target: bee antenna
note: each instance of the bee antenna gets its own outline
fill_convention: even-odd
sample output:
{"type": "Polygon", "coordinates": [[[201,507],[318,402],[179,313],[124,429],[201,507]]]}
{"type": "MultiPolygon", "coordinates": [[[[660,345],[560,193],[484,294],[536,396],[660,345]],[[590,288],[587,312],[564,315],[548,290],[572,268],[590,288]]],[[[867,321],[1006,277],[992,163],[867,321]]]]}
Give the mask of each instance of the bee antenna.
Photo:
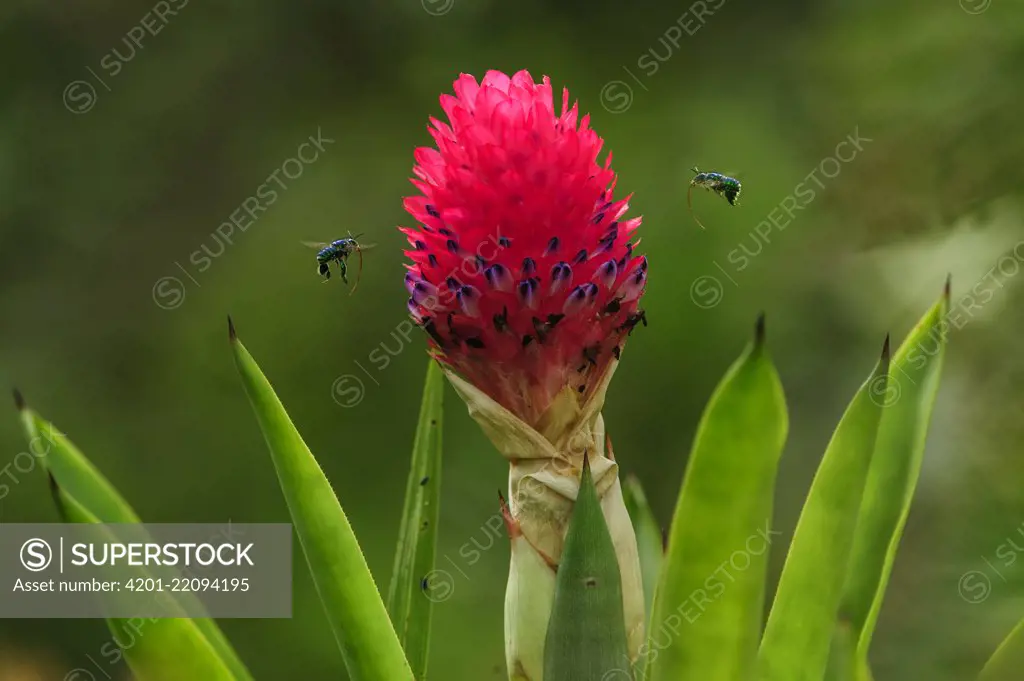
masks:
{"type": "Polygon", "coordinates": [[[693,186],[692,182],[688,189],[687,196],[687,202],[690,213],[694,220],[702,230],[706,229],[699,219],[693,211],[692,204],[692,190],[693,186]]]}

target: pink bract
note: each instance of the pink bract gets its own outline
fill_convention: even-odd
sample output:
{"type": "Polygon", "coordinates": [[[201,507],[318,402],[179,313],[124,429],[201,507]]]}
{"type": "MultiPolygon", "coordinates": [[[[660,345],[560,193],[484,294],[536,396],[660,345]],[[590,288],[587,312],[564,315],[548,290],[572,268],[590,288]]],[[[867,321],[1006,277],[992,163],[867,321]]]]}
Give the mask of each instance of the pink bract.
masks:
{"type": "Polygon", "coordinates": [[[557,394],[568,386],[585,398],[618,356],[629,333],[644,317],[637,304],[646,286],[647,258],[634,254],[633,236],[642,219],[623,219],[630,198],[613,199],[616,180],[609,155],[602,165],[597,160],[604,141],[589,127],[589,115],[578,120],[578,104],[569,107],[569,91],[563,90],[561,113],[556,116],[549,77],[539,84],[524,70],[511,77],[489,70],[481,83],[465,73],[454,83],[455,96],[442,95],[440,101],[449,123],[432,118],[430,131],[438,147],[416,149],[413,183],[422,194],[404,199],[404,206],[420,226],[401,229],[410,243],[407,282],[410,314],[428,332],[435,357],[528,423],[536,424],[557,394]]]}

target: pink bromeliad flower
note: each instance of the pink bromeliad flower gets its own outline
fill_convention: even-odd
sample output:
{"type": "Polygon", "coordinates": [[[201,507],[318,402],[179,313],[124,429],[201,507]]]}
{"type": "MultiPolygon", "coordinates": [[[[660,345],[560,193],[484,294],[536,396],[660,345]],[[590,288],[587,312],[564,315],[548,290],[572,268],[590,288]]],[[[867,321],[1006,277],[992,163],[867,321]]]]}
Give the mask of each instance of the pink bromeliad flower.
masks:
{"type": "Polygon", "coordinates": [[[647,259],[634,253],[639,218],[624,219],[629,198],[614,199],[615,176],[608,160],[597,161],[603,142],[564,91],[560,115],[555,112],[549,78],[538,85],[525,70],[511,77],[491,70],[481,82],[465,74],[454,83],[455,96],[441,95],[441,105],[450,122],[430,119],[437,148],[417,148],[413,183],[422,194],[405,199],[405,207],[420,226],[402,229],[410,244],[407,280],[410,313],[429,335],[431,349],[472,415],[510,465],[509,502],[503,512],[511,541],[511,564],[505,604],[506,660],[512,681],[543,681],[543,651],[558,567],[585,457],[589,460],[619,564],[630,662],[636,661],[643,638],[644,606],[636,539],[623,501],[617,466],[607,448],[601,406],[627,336],[645,317],[637,305],[647,282],[647,259]]]}
{"type": "Polygon", "coordinates": [[[441,105],[451,124],[432,118],[430,131],[438,148],[417,148],[414,184],[423,194],[405,199],[405,207],[420,226],[402,229],[409,239],[407,284],[411,315],[430,335],[435,354],[441,361],[526,422],[534,424],[567,384],[586,396],[619,353],[628,333],[643,316],[637,305],[646,285],[647,260],[635,254],[632,238],[642,219],[624,219],[630,197],[615,200],[611,155],[601,164],[597,159],[603,143],[563,90],[561,113],[555,113],[549,77],[538,85],[525,70],[511,76],[490,70],[481,83],[465,73],[454,83],[455,96],[441,95],[441,105]]]}

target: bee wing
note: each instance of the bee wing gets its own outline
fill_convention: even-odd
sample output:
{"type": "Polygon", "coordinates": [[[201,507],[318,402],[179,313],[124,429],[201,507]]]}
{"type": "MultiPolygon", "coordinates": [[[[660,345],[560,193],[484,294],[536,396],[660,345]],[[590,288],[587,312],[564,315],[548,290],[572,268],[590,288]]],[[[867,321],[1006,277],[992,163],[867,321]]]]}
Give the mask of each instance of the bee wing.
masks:
{"type": "Polygon", "coordinates": [[[378,245],[376,244],[361,244],[361,243],[357,245],[357,250],[363,251],[364,250],[368,250],[376,247],[378,245]]]}
{"type": "Polygon", "coordinates": [[[305,241],[301,241],[302,245],[315,249],[322,249],[330,245],[324,242],[305,241]]]}

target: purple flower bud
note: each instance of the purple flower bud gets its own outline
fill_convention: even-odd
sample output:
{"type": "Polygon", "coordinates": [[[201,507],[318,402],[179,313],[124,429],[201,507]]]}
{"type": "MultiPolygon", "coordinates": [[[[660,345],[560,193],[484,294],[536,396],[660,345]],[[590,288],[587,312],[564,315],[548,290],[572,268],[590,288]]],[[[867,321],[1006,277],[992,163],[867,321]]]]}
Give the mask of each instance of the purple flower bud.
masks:
{"type": "Polygon", "coordinates": [[[563,261],[553,266],[551,273],[551,281],[549,294],[553,295],[571,286],[573,275],[571,266],[563,261]]]}
{"type": "Polygon", "coordinates": [[[536,294],[539,282],[536,278],[531,277],[518,282],[517,290],[520,301],[528,308],[534,308],[536,305],[536,294]]]}
{"type": "Polygon", "coordinates": [[[478,290],[472,286],[464,285],[459,288],[457,294],[458,301],[462,310],[466,315],[474,318],[479,316],[479,304],[480,294],[478,290]]]}
{"type": "Polygon", "coordinates": [[[501,291],[507,291],[511,290],[512,284],[512,278],[507,268],[500,264],[495,264],[485,269],[484,274],[485,278],[489,286],[493,289],[501,291]]]}

